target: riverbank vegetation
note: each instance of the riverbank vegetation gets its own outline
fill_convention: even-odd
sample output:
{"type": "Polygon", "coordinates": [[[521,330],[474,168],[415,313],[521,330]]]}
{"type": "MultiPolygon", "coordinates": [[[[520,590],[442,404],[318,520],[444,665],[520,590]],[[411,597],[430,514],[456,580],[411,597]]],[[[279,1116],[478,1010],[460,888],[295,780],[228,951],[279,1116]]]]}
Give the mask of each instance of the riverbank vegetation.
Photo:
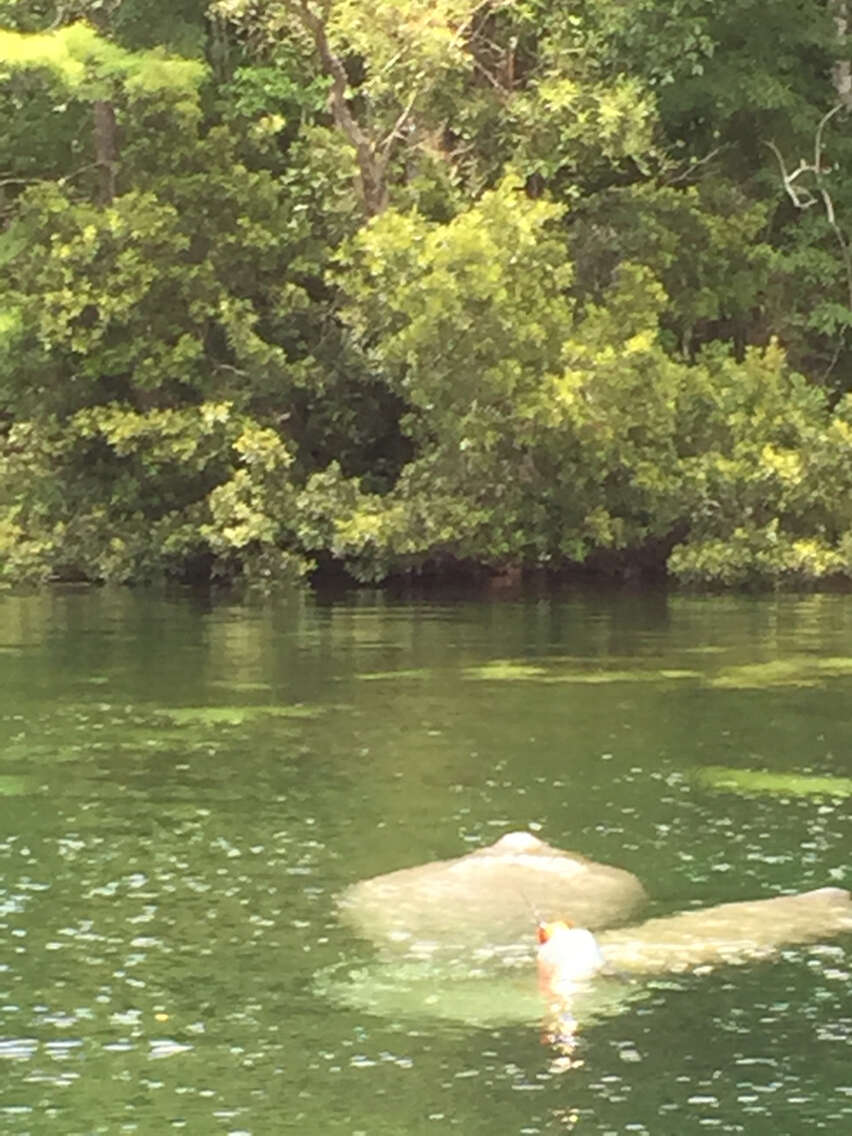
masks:
{"type": "Polygon", "coordinates": [[[689,586],[815,585],[852,576],[852,49],[846,0],[372,0],[70,0],[0,0],[0,572],[5,580],[291,579],[332,564],[359,580],[473,568],[507,574],[524,569],[665,572],[689,586]]]}

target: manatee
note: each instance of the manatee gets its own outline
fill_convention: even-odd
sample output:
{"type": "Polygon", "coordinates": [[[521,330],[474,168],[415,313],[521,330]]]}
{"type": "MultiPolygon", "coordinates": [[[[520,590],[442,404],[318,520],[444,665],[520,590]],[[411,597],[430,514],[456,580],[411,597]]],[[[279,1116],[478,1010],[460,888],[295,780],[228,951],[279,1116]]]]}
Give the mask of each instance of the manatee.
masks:
{"type": "Polygon", "coordinates": [[[852,898],[847,890],[835,887],[825,887],[808,892],[750,901],[733,902],[649,920],[641,924],[603,932],[597,940],[608,964],[629,974],[656,974],[724,964],[738,964],[770,957],[783,946],[811,944],[852,930],[852,898]]]}
{"type": "MultiPolygon", "coordinates": [[[[348,923],[381,949],[377,960],[352,970],[345,962],[318,976],[318,989],[326,996],[344,1004],[395,1017],[401,1014],[462,1020],[483,1026],[535,1020],[543,1010],[535,979],[536,921],[564,919],[595,933],[596,947],[579,980],[574,958],[568,959],[571,993],[565,1004],[573,1020],[590,1021],[624,1011],[650,989],[642,978],[768,959],[782,947],[817,943],[852,931],[852,897],[844,888],[826,887],[804,893],[716,905],[624,925],[646,898],[640,882],[629,872],[550,847],[532,834],[510,833],[490,846],[461,857],[397,871],[351,885],[341,898],[341,913],[348,923]]],[[[580,941],[574,932],[564,942],[580,941]]]]}
{"type": "Polygon", "coordinates": [[[359,933],[386,950],[422,957],[438,954],[492,954],[515,950],[527,940],[537,920],[564,918],[592,930],[624,923],[647,899],[640,881],[628,871],[591,860],[579,854],[556,849],[526,832],[512,832],[490,845],[458,858],[428,863],[367,879],[350,886],[340,899],[340,915],[359,933]]]}

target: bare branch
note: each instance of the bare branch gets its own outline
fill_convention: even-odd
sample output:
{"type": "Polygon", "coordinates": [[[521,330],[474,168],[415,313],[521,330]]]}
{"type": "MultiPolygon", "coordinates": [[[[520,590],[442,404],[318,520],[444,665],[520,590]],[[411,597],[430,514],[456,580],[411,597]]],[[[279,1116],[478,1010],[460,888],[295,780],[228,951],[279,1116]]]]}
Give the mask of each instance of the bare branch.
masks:
{"type": "MultiPolygon", "coordinates": [[[[53,179],[49,178],[35,177],[29,178],[7,177],[0,180],[0,187],[15,185],[25,186],[29,185],[50,183],[53,179]]],[[[61,188],[85,172],[101,168],[101,162],[86,163],[87,164],[68,174],[56,179],[55,184],[61,188]]]]}
{"type": "Polygon", "coordinates": [[[475,69],[480,72],[495,89],[502,93],[505,93],[505,88],[501,82],[478,60],[474,59],[473,61],[475,69]]]}
{"type": "Polygon", "coordinates": [[[785,190],[796,208],[803,210],[822,200],[827,221],[834,234],[841,252],[845,270],[847,287],[847,304],[852,312],[852,250],[846,236],[837,222],[832,198],[823,180],[822,153],[824,129],[832,117],[844,106],[839,102],[822,117],[815,131],[813,163],[808,163],[801,159],[798,167],[791,172],[787,171],[783,157],[775,143],[771,141],[765,143],[776,156],[785,190]],[[802,173],[809,173],[813,175],[819,197],[805,187],[796,187],[793,183],[802,173]]]}
{"type": "Polygon", "coordinates": [[[820,380],[821,384],[825,385],[836,365],[844,346],[844,337],[841,335],[836,345],[832,358],[823,373],[820,380]]]}
{"type": "Polygon", "coordinates": [[[818,176],[821,172],[822,137],[825,126],[831,118],[843,108],[843,104],[838,103],[823,116],[818,125],[815,136],[814,155],[814,171],[818,176]]]}
{"type": "Polygon", "coordinates": [[[412,111],[417,98],[420,92],[419,88],[415,87],[415,89],[396,121],[392,129],[380,145],[384,161],[387,162],[390,150],[394,141],[399,137],[412,111]]]}
{"type": "Polygon", "coordinates": [[[722,151],[723,147],[719,146],[714,148],[703,157],[694,161],[683,171],[664,180],[662,184],[669,185],[688,180],[694,173],[698,169],[711,161],[722,151]]]}
{"type": "Polygon", "coordinates": [[[101,168],[101,163],[96,161],[85,165],[70,173],[58,179],[57,180],[57,185],[62,186],[75,179],[82,174],[88,171],[101,168]]]}
{"type": "Polygon", "coordinates": [[[249,372],[227,363],[219,361],[214,364],[216,370],[220,371],[224,370],[243,378],[250,378],[249,372]]]}
{"type": "Polygon", "coordinates": [[[336,123],[354,149],[360,178],[362,199],[367,216],[376,215],[384,209],[387,199],[383,165],[376,157],[374,143],[362,129],[350,111],[346,97],[348,78],[342,62],[329,44],[326,27],[332,0],[323,0],[319,15],[306,0],[284,0],[284,7],[311,33],[324,71],[332,81],[330,93],[331,110],[336,123]]]}
{"type": "MultiPolygon", "coordinates": [[[[329,105],[336,125],[355,151],[360,193],[365,213],[370,217],[382,212],[387,204],[387,171],[395,142],[402,137],[418,99],[439,82],[439,73],[429,80],[423,73],[417,75],[413,89],[390,130],[382,137],[358,121],[350,108],[347,96],[349,80],[342,60],[336,53],[328,37],[328,26],[333,0],[282,0],[283,9],[299,23],[312,38],[324,73],[331,79],[329,105]]],[[[482,10],[496,10],[508,4],[511,0],[479,0],[470,13],[454,31],[448,45],[450,51],[465,38],[482,10]]],[[[404,54],[401,50],[383,67],[383,72],[391,68],[404,54]]],[[[501,90],[501,85],[489,74],[488,79],[501,90]]],[[[477,60],[473,64],[487,74],[477,60]]]]}
{"type": "Polygon", "coordinates": [[[6,186],[19,185],[27,185],[38,184],[47,180],[43,178],[23,178],[9,177],[0,180],[0,189],[6,186]]]}
{"type": "Polygon", "coordinates": [[[797,189],[793,184],[796,178],[803,172],[811,170],[803,161],[792,173],[788,173],[783,157],[774,141],[766,141],[765,145],[772,150],[778,162],[784,188],[794,205],[799,209],[806,209],[817,202],[817,198],[807,188],[797,189]]]}
{"type": "MultiPolygon", "coordinates": [[[[848,110],[852,108],[852,63],[848,57],[844,59],[836,59],[832,68],[832,79],[838,102],[848,110]]],[[[835,37],[838,45],[844,52],[848,52],[847,43],[847,37],[849,25],[849,7],[848,0],[829,0],[829,9],[835,25],[835,37]]]]}
{"type": "Polygon", "coordinates": [[[459,41],[467,32],[473,24],[476,18],[483,9],[492,8],[496,10],[508,6],[511,0],[480,0],[480,3],[471,11],[469,15],[456,30],[455,34],[450,42],[451,47],[455,46],[459,41]]]}

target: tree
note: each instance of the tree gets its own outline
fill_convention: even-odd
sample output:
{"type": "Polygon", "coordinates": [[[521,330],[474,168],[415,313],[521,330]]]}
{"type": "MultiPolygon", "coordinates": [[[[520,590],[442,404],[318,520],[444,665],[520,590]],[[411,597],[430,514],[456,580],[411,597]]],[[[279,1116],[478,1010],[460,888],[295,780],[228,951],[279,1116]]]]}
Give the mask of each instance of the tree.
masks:
{"type": "Polygon", "coordinates": [[[199,1],[88,0],[0,3],[9,28],[0,39],[0,456],[0,568],[8,575],[139,579],[162,573],[268,579],[334,557],[362,577],[464,565],[491,569],[579,565],[623,571],[666,565],[684,581],[725,584],[817,581],[850,570],[848,386],[850,382],[849,144],[845,129],[849,90],[846,0],[754,3],[588,0],[376,0],[222,0],[207,19],[199,1]]]}
{"type": "Polygon", "coordinates": [[[107,205],[114,197],[118,149],[113,93],[117,86],[122,86],[130,98],[155,95],[173,102],[176,113],[186,114],[196,103],[198,87],[203,76],[203,67],[192,61],[166,58],[161,52],[128,52],[104,40],[85,24],[75,24],[44,35],[30,35],[0,30],[0,76],[29,71],[47,73],[58,86],[75,99],[90,106],[92,115],[93,159],[91,166],[98,173],[98,192],[101,202],[107,205]]]}

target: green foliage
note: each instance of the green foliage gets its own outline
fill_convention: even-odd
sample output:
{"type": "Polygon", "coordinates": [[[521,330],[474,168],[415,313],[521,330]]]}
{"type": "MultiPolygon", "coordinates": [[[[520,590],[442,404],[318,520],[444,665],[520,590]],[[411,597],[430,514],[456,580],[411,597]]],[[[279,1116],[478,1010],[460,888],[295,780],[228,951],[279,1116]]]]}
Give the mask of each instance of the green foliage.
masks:
{"type": "Polygon", "coordinates": [[[310,82],[302,82],[279,66],[249,66],[238,68],[229,82],[219,89],[225,108],[230,114],[249,119],[260,118],[276,113],[282,117],[281,128],[293,114],[318,114],[325,106],[328,90],[328,81],[320,77],[314,77],[310,82]]]}
{"type": "Polygon", "coordinates": [[[449,558],[496,565],[508,562],[547,563],[583,559],[595,548],[622,548],[651,539],[670,524],[676,456],[672,436],[680,369],[661,351],[654,330],[663,292],[644,270],[625,266],[603,303],[577,311],[568,293],[573,271],[555,229],[561,211],[544,202],[530,202],[511,178],[447,225],[430,225],[414,214],[386,213],[359,234],[344,260],[343,280],[351,299],[345,317],[367,348],[374,366],[410,408],[402,421],[417,449],[391,493],[382,498],[359,493],[331,473],[314,476],[307,488],[335,519],[331,531],[319,527],[316,535],[365,577],[380,575],[394,562],[418,565],[449,558]]]}
{"type": "Polygon", "coordinates": [[[48,406],[62,414],[103,398],[126,398],[148,406],[153,391],[161,399],[197,398],[221,391],[223,368],[235,368],[244,378],[239,398],[244,403],[274,386],[280,391],[298,369],[282,346],[267,341],[258,330],[262,320],[288,331],[295,350],[307,303],[304,290],[286,276],[286,256],[299,246],[300,224],[290,224],[279,195],[268,177],[212,157],[208,179],[190,174],[161,189],[166,201],[149,191],[126,192],[106,208],[73,200],[68,191],[42,184],[25,192],[5,241],[12,274],[0,292],[0,300],[10,331],[0,353],[0,394],[6,407],[48,406]],[[73,383],[56,379],[71,372],[73,383]]]}
{"type": "Polygon", "coordinates": [[[122,84],[131,97],[155,94],[167,94],[178,109],[194,108],[199,85],[205,74],[204,66],[196,61],[169,57],[162,51],[128,52],[102,38],[90,26],[80,23],[43,34],[26,34],[0,29],[0,80],[19,70],[37,69],[49,72],[70,93],[88,101],[110,98],[116,84],[122,84]]]}
{"type": "Polygon", "coordinates": [[[367,6],[357,0],[336,0],[332,7],[329,29],[330,40],[342,51],[355,53],[365,61],[366,77],[363,91],[375,102],[387,94],[409,93],[425,80],[435,82],[446,72],[469,63],[465,31],[480,4],[475,0],[380,0],[367,6]]]}
{"type": "Polygon", "coordinates": [[[16,220],[15,232],[31,237],[11,262],[17,287],[2,298],[19,332],[6,341],[2,365],[4,404],[19,411],[51,404],[62,413],[88,403],[102,391],[125,396],[125,380],[132,374],[134,386],[143,390],[198,385],[202,374],[203,328],[216,301],[215,284],[205,266],[180,263],[189,246],[189,237],[182,231],[176,211],[148,194],[129,193],[106,210],[85,203],[75,204],[57,187],[45,184],[26,191],[16,220]],[[75,375],[75,385],[55,381],[66,367],[75,375]],[[39,379],[26,381],[21,363],[39,379]]]}
{"type": "Polygon", "coordinates": [[[663,316],[664,326],[673,333],[673,345],[687,355],[706,337],[708,329],[722,329],[738,339],[745,337],[754,310],[760,305],[770,279],[773,251],[762,238],[768,215],[767,204],[750,201],[735,184],[716,179],[692,187],[655,186],[649,183],[602,191],[577,206],[578,221],[572,232],[572,247],[584,288],[593,294],[606,286],[615,265],[622,259],[640,262],[653,270],[665,287],[668,299],[663,316]]]}
{"type": "Polygon", "coordinates": [[[457,415],[457,399],[484,406],[510,399],[522,400],[538,385],[539,375],[557,365],[561,341],[571,321],[571,306],[565,294],[572,272],[559,243],[546,237],[545,228],[561,211],[548,203],[527,201],[517,180],[509,179],[447,225],[431,226],[416,214],[388,213],[358,234],[350,254],[341,260],[346,273],[341,280],[353,300],[345,312],[347,321],[371,345],[371,357],[393,388],[416,408],[430,411],[429,429],[451,430],[460,445],[467,431],[457,415]],[[459,369],[464,368],[464,388],[459,383],[459,369]]]}
{"type": "Polygon", "coordinates": [[[206,403],[194,408],[138,412],[116,403],[80,411],[63,423],[53,419],[15,424],[3,438],[0,452],[0,574],[7,579],[85,578],[116,581],[145,580],[162,574],[180,576],[196,571],[229,577],[241,572],[255,582],[299,576],[306,568],[305,560],[287,550],[293,490],[287,473],[292,459],[278,436],[234,412],[229,403],[206,403]]]}
{"type": "Polygon", "coordinates": [[[669,569],[684,582],[738,587],[771,583],[811,584],[848,573],[849,561],[844,552],[852,519],[848,498],[852,485],[852,439],[846,402],[831,415],[824,395],[787,369],[782,353],[775,346],[764,353],[751,351],[742,365],[720,355],[708,356],[699,371],[704,377],[704,393],[689,406],[690,453],[683,465],[694,499],[690,538],[672,552],[669,569]]]}
{"type": "Polygon", "coordinates": [[[48,32],[64,25],[85,22],[97,28],[123,46],[132,50],[161,47],[172,53],[191,58],[203,58],[206,49],[207,7],[205,0],[0,0],[0,26],[26,33],[48,32]]]}
{"type": "Polygon", "coordinates": [[[640,162],[652,151],[657,108],[643,85],[637,78],[621,76],[606,82],[579,82],[557,72],[543,75],[541,80],[515,99],[511,108],[517,139],[515,162],[526,175],[539,175],[549,180],[566,169],[575,183],[581,175],[584,180],[604,166],[630,157],[640,162]]]}
{"type": "Polygon", "coordinates": [[[781,163],[815,154],[817,127],[836,96],[830,69],[844,47],[823,4],[221,0],[206,18],[197,0],[0,4],[0,570],[5,578],[242,577],[262,584],[335,559],[361,580],[463,565],[512,572],[524,567],[664,568],[686,585],[715,587],[811,586],[852,575],[852,186],[846,114],[834,113],[819,135],[818,168],[796,174],[814,204],[795,210],[782,184],[781,163]]]}

